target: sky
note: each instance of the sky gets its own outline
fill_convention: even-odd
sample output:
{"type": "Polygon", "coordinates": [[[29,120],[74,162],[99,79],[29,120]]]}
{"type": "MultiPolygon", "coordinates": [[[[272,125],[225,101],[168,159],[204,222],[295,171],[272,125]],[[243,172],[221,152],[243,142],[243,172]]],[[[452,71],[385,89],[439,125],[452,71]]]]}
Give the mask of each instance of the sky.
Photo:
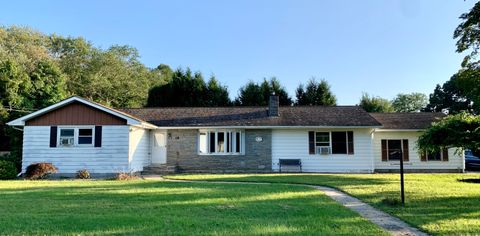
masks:
{"type": "Polygon", "coordinates": [[[420,92],[429,95],[437,84],[445,82],[459,69],[463,56],[455,52],[455,41],[452,36],[454,30],[460,22],[459,16],[473,7],[475,0],[448,0],[350,0],[236,0],[184,0],[156,1],[138,0],[134,1],[114,0],[95,1],[91,0],[73,1],[35,0],[27,1],[4,1],[0,8],[0,25],[8,26],[13,25],[27,26],[48,34],[54,33],[65,36],[82,37],[103,49],[115,44],[132,46],[138,49],[143,63],[152,68],[165,63],[173,68],[189,67],[194,71],[201,71],[206,78],[213,74],[220,82],[228,87],[231,97],[237,96],[239,88],[250,80],[261,82],[264,78],[277,77],[287,89],[290,95],[294,98],[296,87],[312,78],[327,80],[340,105],[357,105],[363,92],[390,99],[401,93],[420,92]]]}

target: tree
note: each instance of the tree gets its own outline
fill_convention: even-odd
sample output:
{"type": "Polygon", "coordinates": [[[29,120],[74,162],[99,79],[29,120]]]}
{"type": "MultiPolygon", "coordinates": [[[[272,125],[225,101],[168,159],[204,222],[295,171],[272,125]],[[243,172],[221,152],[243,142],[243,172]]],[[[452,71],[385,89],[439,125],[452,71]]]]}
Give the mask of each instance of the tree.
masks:
{"type": "Polygon", "coordinates": [[[264,106],[267,104],[267,100],[265,100],[263,96],[262,89],[258,84],[252,81],[249,81],[248,83],[239,89],[239,94],[237,98],[235,100],[235,105],[248,106],[264,106]]]}
{"type": "Polygon", "coordinates": [[[458,113],[462,111],[473,112],[472,101],[464,95],[462,91],[458,88],[456,80],[456,74],[447,81],[441,86],[438,83],[433,93],[429,97],[429,103],[424,110],[428,112],[437,112],[448,111],[449,114],[454,114],[458,113]]]}
{"type": "Polygon", "coordinates": [[[363,93],[361,98],[360,101],[359,106],[363,108],[365,111],[370,112],[383,112],[381,113],[389,112],[393,112],[394,110],[390,101],[386,99],[378,97],[373,96],[369,96],[367,93],[363,93]]]}
{"type": "Polygon", "coordinates": [[[205,106],[211,107],[224,106],[230,106],[231,104],[227,87],[220,84],[218,80],[212,75],[207,83],[207,88],[205,102],[205,106]]]}
{"type": "Polygon", "coordinates": [[[479,0],[469,12],[463,14],[459,17],[462,21],[457,27],[454,32],[454,39],[457,39],[456,45],[457,47],[456,51],[461,53],[467,50],[471,49],[470,55],[466,59],[473,59],[477,55],[480,48],[480,2],[479,0]]]}
{"type": "Polygon", "coordinates": [[[279,104],[283,106],[289,106],[293,103],[286,90],[280,83],[280,81],[274,77],[273,77],[268,80],[264,78],[262,83],[258,84],[252,81],[250,81],[244,86],[240,88],[238,97],[236,98],[235,103],[236,105],[247,106],[264,106],[268,105],[269,98],[273,94],[279,96],[279,104]]]}
{"type": "Polygon", "coordinates": [[[435,122],[421,134],[417,142],[417,146],[421,152],[438,152],[445,148],[450,148],[455,147],[465,149],[470,149],[476,152],[480,151],[480,116],[476,116],[465,112],[462,112],[454,115],[450,115],[438,122],[435,122]]]}
{"type": "Polygon", "coordinates": [[[464,59],[462,63],[462,67],[456,75],[457,77],[456,81],[457,85],[464,93],[468,97],[473,101],[473,105],[476,110],[480,110],[480,62],[478,59],[478,54],[480,47],[480,2],[479,0],[469,12],[465,13],[460,16],[461,22],[454,32],[454,38],[457,39],[456,45],[457,47],[456,52],[461,53],[468,50],[469,54],[464,59]]]}
{"type": "Polygon", "coordinates": [[[229,97],[227,88],[219,83],[213,75],[209,80],[207,85],[206,84],[201,73],[199,72],[194,73],[188,68],[184,71],[180,68],[173,73],[171,80],[164,84],[157,85],[150,89],[147,104],[150,107],[163,107],[186,106],[198,107],[201,106],[226,106],[231,104],[229,97]]]}
{"type": "Polygon", "coordinates": [[[305,88],[303,84],[300,84],[296,90],[296,105],[315,105],[332,106],[336,105],[336,98],[330,90],[330,86],[327,81],[322,79],[319,83],[314,78],[310,79],[305,88]]]}
{"type": "Polygon", "coordinates": [[[412,93],[410,94],[398,94],[396,98],[392,101],[392,105],[395,111],[398,112],[418,112],[422,110],[428,103],[428,100],[425,94],[419,93],[412,93]]]}
{"type": "Polygon", "coordinates": [[[152,77],[152,86],[162,85],[169,82],[172,79],[174,71],[170,68],[170,66],[164,64],[160,64],[155,68],[152,70],[151,69],[152,77]]]}

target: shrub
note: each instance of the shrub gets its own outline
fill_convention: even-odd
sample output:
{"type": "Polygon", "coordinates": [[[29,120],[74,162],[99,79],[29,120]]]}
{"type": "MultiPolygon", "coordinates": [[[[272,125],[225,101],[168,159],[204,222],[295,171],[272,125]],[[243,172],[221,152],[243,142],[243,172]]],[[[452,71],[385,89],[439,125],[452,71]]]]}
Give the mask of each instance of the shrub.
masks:
{"type": "Polygon", "coordinates": [[[21,172],[21,154],[20,154],[17,152],[13,151],[9,153],[2,156],[0,156],[0,160],[2,160],[14,163],[14,164],[16,167],[16,171],[17,173],[21,172]]]}
{"type": "Polygon", "coordinates": [[[139,178],[139,177],[129,172],[121,172],[117,173],[113,179],[116,180],[134,180],[139,178]]]}
{"type": "Polygon", "coordinates": [[[28,166],[25,173],[25,178],[34,180],[35,179],[42,179],[46,178],[49,174],[57,173],[57,169],[53,164],[49,163],[36,163],[28,166]]]}
{"type": "Polygon", "coordinates": [[[13,162],[4,160],[0,160],[0,178],[1,180],[12,179],[16,178],[17,174],[17,170],[15,165],[13,162]]]}
{"type": "Polygon", "coordinates": [[[90,176],[91,178],[89,171],[87,169],[83,169],[76,172],[76,178],[81,179],[90,179],[90,176]]]}

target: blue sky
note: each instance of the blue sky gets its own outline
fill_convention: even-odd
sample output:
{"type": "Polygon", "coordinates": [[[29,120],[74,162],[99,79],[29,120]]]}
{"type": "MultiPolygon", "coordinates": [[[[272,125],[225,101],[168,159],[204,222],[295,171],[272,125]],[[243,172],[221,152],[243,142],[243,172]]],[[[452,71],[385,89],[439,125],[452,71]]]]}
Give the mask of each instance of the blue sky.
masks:
{"type": "Polygon", "coordinates": [[[453,31],[459,22],[458,16],[472,7],[476,1],[453,0],[449,1],[427,0],[343,0],[319,1],[293,0],[289,1],[271,0],[254,0],[232,1],[214,0],[138,1],[23,1],[4,1],[0,10],[0,25],[26,25],[43,32],[74,36],[82,36],[96,45],[105,48],[113,44],[128,44],[138,49],[143,63],[150,67],[163,63],[175,68],[188,66],[195,71],[200,71],[205,75],[213,74],[228,87],[232,97],[237,95],[238,88],[250,80],[261,81],[263,77],[277,76],[287,88],[292,97],[299,82],[305,82],[312,77],[328,80],[341,105],[357,104],[362,92],[391,99],[398,93],[420,92],[430,94],[437,83],[442,83],[458,70],[463,56],[455,53],[455,42],[452,37],[453,31]]]}

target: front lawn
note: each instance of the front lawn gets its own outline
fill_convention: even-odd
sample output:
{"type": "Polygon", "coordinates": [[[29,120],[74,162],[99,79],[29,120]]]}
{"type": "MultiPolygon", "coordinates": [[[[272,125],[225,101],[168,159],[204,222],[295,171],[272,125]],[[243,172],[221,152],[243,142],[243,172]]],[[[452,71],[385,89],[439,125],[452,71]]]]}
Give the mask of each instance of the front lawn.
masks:
{"type": "Polygon", "coordinates": [[[327,235],[332,234],[355,235],[386,235],[381,229],[330,199],[317,190],[303,186],[185,183],[140,180],[123,182],[117,181],[84,181],[59,180],[55,181],[0,181],[0,235],[97,235],[101,234],[156,235],[160,234],[177,235],[267,235],[271,234],[290,235],[327,235]]]}
{"type": "Polygon", "coordinates": [[[368,203],[380,209],[392,214],[429,233],[441,235],[480,235],[480,183],[472,183],[467,180],[480,179],[480,174],[405,174],[406,207],[394,206],[382,203],[382,199],[399,199],[399,174],[267,174],[263,175],[243,174],[240,175],[185,175],[169,176],[169,178],[194,180],[207,180],[267,182],[278,183],[297,183],[329,186],[337,188],[359,198],[368,203]]]}

